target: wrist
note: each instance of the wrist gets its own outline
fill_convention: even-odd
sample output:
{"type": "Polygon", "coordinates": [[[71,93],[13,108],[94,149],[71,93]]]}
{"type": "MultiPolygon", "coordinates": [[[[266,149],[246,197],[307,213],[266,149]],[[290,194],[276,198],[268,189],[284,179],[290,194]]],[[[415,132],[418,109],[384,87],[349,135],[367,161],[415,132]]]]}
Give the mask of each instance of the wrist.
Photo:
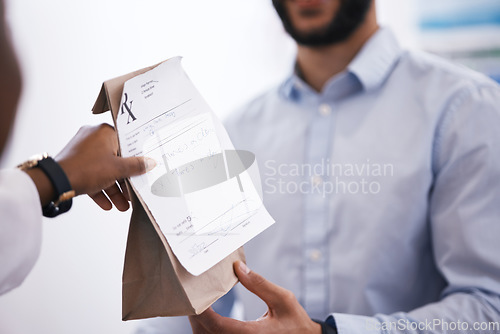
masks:
{"type": "Polygon", "coordinates": [[[42,207],[43,215],[47,217],[55,217],[62,213],[66,212],[72,207],[72,199],[75,195],[75,191],[73,190],[65,172],[62,168],[55,160],[45,153],[33,157],[18,166],[18,168],[26,172],[32,179],[38,191],[42,207]]]}
{"type": "Polygon", "coordinates": [[[24,170],[24,172],[30,176],[36,187],[40,198],[40,203],[42,207],[49,204],[52,201],[56,199],[55,189],[47,176],[43,171],[38,168],[31,168],[33,169],[24,170]]]}
{"type": "Polygon", "coordinates": [[[312,320],[317,323],[321,326],[321,334],[338,334],[336,327],[337,326],[332,326],[330,322],[326,321],[326,322],[313,319],[312,320]]]}
{"type": "Polygon", "coordinates": [[[78,180],[73,172],[78,170],[78,167],[73,165],[70,160],[71,159],[58,159],[58,157],[53,158],[59,165],[65,174],[70,184],[72,189],[75,190],[75,195],[81,195],[81,188],[80,181],[78,180]]]}

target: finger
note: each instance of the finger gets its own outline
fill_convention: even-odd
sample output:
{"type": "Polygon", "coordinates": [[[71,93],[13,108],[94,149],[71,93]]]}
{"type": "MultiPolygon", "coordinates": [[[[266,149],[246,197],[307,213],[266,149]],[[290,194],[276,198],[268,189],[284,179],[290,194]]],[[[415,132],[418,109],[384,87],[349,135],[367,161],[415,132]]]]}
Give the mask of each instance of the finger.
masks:
{"type": "Polygon", "coordinates": [[[250,322],[244,322],[229,318],[224,317],[218,314],[210,308],[201,314],[196,316],[190,316],[189,319],[193,327],[194,333],[207,333],[222,334],[227,333],[250,334],[250,333],[254,334],[258,332],[255,331],[255,327],[254,323],[250,322]],[[199,331],[197,332],[195,331],[195,327],[199,331]]]}
{"type": "Polygon", "coordinates": [[[241,261],[234,262],[234,269],[239,279],[243,286],[263,300],[268,305],[269,309],[276,309],[287,305],[290,300],[295,298],[291,292],[267,280],[260,275],[252,271],[241,261]]]}
{"type": "Polygon", "coordinates": [[[118,158],[120,166],[119,170],[120,170],[122,175],[119,176],[118,179],[124,179],[129,177],[143,174],[151,170],[156,166],[156,162],[154,159],[147,157],[130,157],[126,158],[118,158]]]}
{"type": "Polygon", "coordinates": [[[126,200],[130,202],[131,200],[131,198],[129,193],[128,188],[126,184],[124,179],[122,179],[118,181],[120,187],[124,197],[125,197],[126,200]]]}
{"type": "Polygon", "coordinates": [[[210,333],[208,329],[203,326],[203,324],[198,317],[199,316],[190,316],[188,317],[192,330],[193,334],[201,334],[210,333]]]}
{"type": "Polygon", "coordinates": [[[108,198],[106,196],[102,191],[98,192],[98,193],[91,195],[88,196],[91,197],[97,205],[99,205],[102,209],[107,211],[112,209],[112,205],[108,198]]]}
{"type": "Polygon", "coordinates": [[[188,317],[190,323],[194,334],[210,333],[214,333],[214,327],[215,327],[213,315],[207,313],[215,313],[211,307],[202,313],[203,314],[188,317]]]}
{"type": "Polygon", "coordinates": [[[269,308],[262,316],[257,319],[256,320],[256,321],[260,321],[265,319],[269,317],[269,308]]]}
{"type": "Polygon", "coordinates": [[[105,192],[111,201],[119,211],[126,211],[129,209],[129,205],[128,201],[124,196],[120,188],[119,188],[117,183],[116,183],[111,186],[105,189],[105,192]]]}
{"type": "Polygon", "coordinates": [[[220,331],[220,328],[217,327],[217,320],[216,313],[211,307],[199,315],[191,316],[188,317],[190,322],[193,329],[193,333],[214,333],[214,331],[220,331]]]}

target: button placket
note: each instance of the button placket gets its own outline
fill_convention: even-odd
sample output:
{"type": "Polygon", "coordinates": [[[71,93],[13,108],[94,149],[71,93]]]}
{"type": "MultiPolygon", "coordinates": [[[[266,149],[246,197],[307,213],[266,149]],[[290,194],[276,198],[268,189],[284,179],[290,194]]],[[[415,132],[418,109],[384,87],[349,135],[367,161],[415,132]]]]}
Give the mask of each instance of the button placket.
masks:
{"type": "MultiPolygon", "coordinates": [[[[310,192],[304,195],[304,218],[303,227],[304,257],[304,291],[303,300],[304,306],[311,316],[320,315],[326,312],[328,285],[328,262],[326,238],[328,219],[328,196],[324,194],[321,186],[324,182],[324,174],[303,175],[310,183],[310,192]]],[[[324,102],[316,104],[316,115],[312,119],[308,133],[305,157],[305,163],[311,166],[323,163],[330,152],[330,144],[332,136],[333,108],[330,104],[324,102]]]]}

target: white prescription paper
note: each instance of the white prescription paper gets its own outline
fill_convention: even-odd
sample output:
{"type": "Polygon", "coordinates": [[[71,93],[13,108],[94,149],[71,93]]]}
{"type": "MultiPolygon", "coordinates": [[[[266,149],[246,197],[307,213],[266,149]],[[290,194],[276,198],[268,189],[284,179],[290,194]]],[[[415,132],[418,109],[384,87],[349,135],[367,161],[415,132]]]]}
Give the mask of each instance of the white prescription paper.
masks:
{"type": "Polygon", "coordinates": [[[182,69],[180,57],[174,57],[147,72],[125,82],[116,123],[122,157],[147,156],[156,160],[157,166],[147,174],[131,178],[131,184],[147,206],[179,261],[193,275],[200,275],[274,223],[262,202],[262,194],[257,164],[251,152],[235,150],[223,126],[182,69]]]}

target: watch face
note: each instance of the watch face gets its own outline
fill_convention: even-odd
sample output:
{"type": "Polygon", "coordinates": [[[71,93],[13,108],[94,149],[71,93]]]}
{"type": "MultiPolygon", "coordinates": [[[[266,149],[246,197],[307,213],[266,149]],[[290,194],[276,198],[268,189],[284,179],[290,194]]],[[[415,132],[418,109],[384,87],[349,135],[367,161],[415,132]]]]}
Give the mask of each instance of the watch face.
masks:
{"type": "Polygon", "coordinates": [[[37,162],[48,157],[48,154],[46,153],[39,153],[41,154],[36,154],[30,157],[29,160],[30,161],[35,161],[37,162]]]}
{"type": "Polygon", "coordinates": [[[44,159],[48,157],[48,154],[46,153],[40,153],[42,154],[38,154],[31,156],[27,161],[17,166],[22,170],[26,170],[37,166],[39,161],[44,159]]]}

